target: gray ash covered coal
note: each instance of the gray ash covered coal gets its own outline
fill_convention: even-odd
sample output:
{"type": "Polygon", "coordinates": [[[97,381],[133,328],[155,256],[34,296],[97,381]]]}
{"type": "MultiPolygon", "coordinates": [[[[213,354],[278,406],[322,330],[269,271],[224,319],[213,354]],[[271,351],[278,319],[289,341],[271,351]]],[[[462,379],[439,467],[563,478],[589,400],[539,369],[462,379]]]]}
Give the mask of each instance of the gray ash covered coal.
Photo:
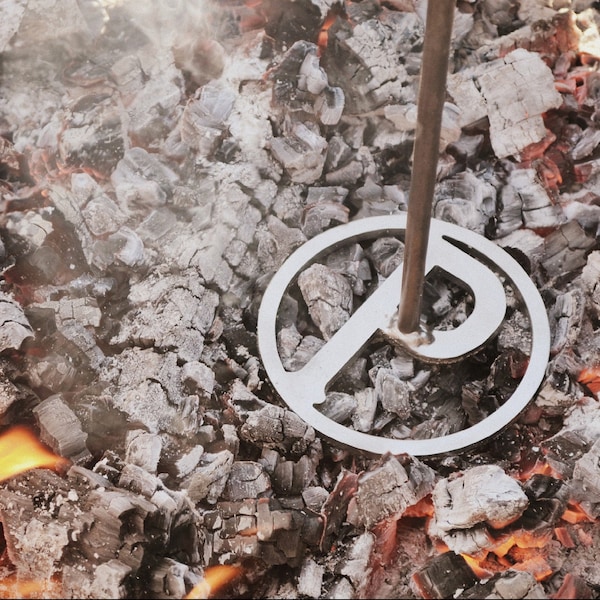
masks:
{"type": "MultiPolygon", "coordinates": [[[[24,424],[71,466],[58,473],[36,467],[0,483],[0,587],[34,582],[41,597],[102,598],[176,598],[208,596],[207,583],[218,566],[235,566],[217,593],[223,597],[350,598],[598,597],[600,393],[599,103],[600,17],[596,1],[468,0],[457,2],[433,216],[483,235],[517,258],[540,291],[551,323],[552,345],[545,380],[526,412],[500,435],[472,449],[424,460],[408,455],[369,457],[327,440],[288,408],[267,379],[257,345],[257,311],[269,280],[298,246],[333,227],[365,217],[396,214],[407,209],[426,0],[304,0],[260,1],[6,0],[0,7],[0,196],[1,200],[0,403],[2,434],[24,424]]],[[[478,353],[450,367],[423,363],[379,340],[372,340],[335,381],[320,409],[333,420],[380,436],[430,439],[479,421],[507,400],[527,365],[530,324],[509,284],[507,317],[498,336],[478,353]]],[[[280,314],[279,348],[289,370],[303,366],[402,259],[403,239],[385,236],[349,244],[313,264],[288,291],[280,314]]],[[[430,325],[454,328],[472,311],[473,297],[443,273],[432,273],[426,284],[425,315],[430,325]]]]}

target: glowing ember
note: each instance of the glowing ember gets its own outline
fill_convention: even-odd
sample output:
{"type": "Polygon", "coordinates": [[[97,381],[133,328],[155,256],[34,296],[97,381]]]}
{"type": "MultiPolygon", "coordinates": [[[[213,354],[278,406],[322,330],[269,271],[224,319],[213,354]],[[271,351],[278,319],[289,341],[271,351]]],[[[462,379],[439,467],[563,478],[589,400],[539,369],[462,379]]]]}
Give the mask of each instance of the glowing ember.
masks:
{"type": "Polygon", "coordinates": [[[594,522],[576,503],[569,503],[569,507],[566,509],[561,517],[561,519],[569,523],[574,524],[584,522],[594,522]]]}
{"type": "Polygon", "coordinates": [[[556,479],[562,479],[561,475],[552,469],[552,467],[544,461],[538,459],[533,465],[522,471],[518,475],[518,479],[521,481],[526,481],[531,478],[534,474],[547,475],[556,479]]]}
{"type": "Polygon", "coordinates": [[[336,13],[332,11],[328,14],[318,35],[317,45],[322,52],[327,46],[328,40],[328,31],[335,21],[337,17],[336,13]]]}
{"type": "Polygon", "coordinates": [[[218,565],[205,569],[205,578],[195,586],[185,598],[187,600],[205,600],[221,588],[234,580],[241,572],[241,567],[230,565],[218,565]]]}
{"type": "Polygon", "coordinates": [[[0,579],[0,598],[7,599],[15,598],[28,599],[54,599],[63,597],[57,577],[47,581],[42,581],[24,580],[15,574],[0,579]]]}
{"type": "Polygon", "coordinates": [[[587,386],[592,393],[596,395],[600,392],[600,366],[595,366],[597,367],[584,368],[579,375],[578,380],[581,383],[587,386]]]}
{"type": "Polygon", "coordinates": [[[475,575],[480,579],[486,579],[492,576],[494,573],[490,571],[483,567],[480,561],[466,554],[460,555],[463,557],[475,575]]]}
{"type": "Polygon", "coordinates": [[[17,426],[8,431],[0,437],[0,481],[4,481],[23,472],[35,468],[49,468],[55,470],[65,469],[70,463],[68,460],[53,453],[39,441],[33,433],[25,427],[17,426]]]}

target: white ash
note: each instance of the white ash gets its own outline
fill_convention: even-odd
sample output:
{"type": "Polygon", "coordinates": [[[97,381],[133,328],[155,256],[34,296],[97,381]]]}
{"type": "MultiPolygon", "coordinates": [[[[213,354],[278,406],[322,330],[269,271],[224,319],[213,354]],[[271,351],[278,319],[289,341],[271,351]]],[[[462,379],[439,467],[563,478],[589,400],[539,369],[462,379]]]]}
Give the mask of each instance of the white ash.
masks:
{"type": "MultiPolygon", "coordinates": [[[[432,494],[435,516],[430,525],[430,534],[445,540],[457,530],[467,530],[479,524],[484,524],[494,529],[501,529],[520,517],[529,504],[529,500],[517,481],[510,477],[497,465],[486,465],[472,468],[452,479],[442,479],[436,485],[432,494]]],[[[448,540],[450,548],[454,547],[453,540],[448,540]]]]}
{"type": "Polygon", "coordinates": [[[541,114],[551,108],[557,108],[563,102],[560,94],[554,89],[552,73],[538,55],[519,48],[500,60],[448,77],[448,88],[461,112],[463,126],[471,124],[486,116],[490,119],[490,132],[492,145],[496,154],[500,158],[513,155],[518,158],[525,147],[544,138],[546,131],[541,114]],[[540,94],[524,94],[523,89],[539,88],[540,94]]]}

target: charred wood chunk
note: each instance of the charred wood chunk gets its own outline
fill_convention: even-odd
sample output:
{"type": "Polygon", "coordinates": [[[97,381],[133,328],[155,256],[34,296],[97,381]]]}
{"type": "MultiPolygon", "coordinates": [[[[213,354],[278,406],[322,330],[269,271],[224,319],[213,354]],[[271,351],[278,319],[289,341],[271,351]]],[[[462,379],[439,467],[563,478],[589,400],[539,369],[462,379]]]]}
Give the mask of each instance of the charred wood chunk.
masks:
{"type": "Polygon", "coordinates": [[[321,513],[324,525],[321,539],[319,544],[322,551],[327,552],[333,538],[339,534],[340,527],[342,523],[346,518],[348,506],[350,501],[354,496],[358,488],[358,477],[356,474],[346,470],[342,470],[339,475],[335,485],[332,491],[322,506],[321,513]]]}
{"type": "Polygon", "coordinates": [[[113,558],[102,564],[98,565],[94,571],[94,576],[90,586],[90,592],[94,597],[103,598],[126,598],[130,591],[130,585],[127,579],[131,576],[133,571],[132,567],[118,560],[113,558]]]}
{"type": "Polygon", "coordinates": [[[549,109],[559,107],[562,103],[562,96],[555,90],[552,72],[538,54],[522,49],[517,49],[500,59],[482,64],[470,69],[466,69],[448,78],[448,87],[450,93],[461,112],[461,123],[463,127],[488,116],[490,124],[490,136],[493,149],[499,158],[510,156],[519,157],[522,150],[529,145],[541,141],[547,132],[541,115],[549,109]],[[539,93],[532,94],[528,92],[535,88],[539,93]]]}
{"type": "Polygon", "coordinates": [[[555,594],[556,597],[569,598],[576,598],[584,600],[595,598],[595,593],[591,586],[587,583],[585,579],[577,575],[568,573],[565,577],[561,586],[555,594]]]}
{"type": "Polygon", "coordinates": [[[595,244],[594,240],[586,234],[577,221],[570,221],[562,226],[557,230],[548,235],[545,239],[545,257],[541,260],[541,265],[549,277],[556,279],[564,277],[586,265],[586,256],[595,244]]]}
{"type": "Polygon", "coordinates": [[[86,444],[88,435],[82,430],[80,421],[61,395],[57,394],[49,397],[32,410],[40,428],[40,439],[49,446],[58,454],[70,459],[74,462],[83,464],[92,458],[86,444]]]}
{"type": "Polygon", "coordinates": [[[250,498],[258,498],[271,489],[271,482],[269,477],[260,463],[249,461],[238,461],[233,463],[223,493],[223,497],[227,500],[234,501],[238,501],[250,498]]]}
{"type": "Polygon", "coordinates": [[[357,490],[348,512],[348,521],[356,526],[361,526],[369,529],[379,521],[392,516],[400,518],[407,508],[415,504],[434,489],[435,477],[435,472],[430,468],[416,459],[411,459],[404,465],[396,456],[386,455],[380,461],[358,477],[357,490]]]}
{"type": "Polygon", "coordinates": [[[342,275],[321,264],[315,263],[299,275],[298,283],[304,299],[308,307],[309,313],[326,340],[330,339],[337,330],[349,319],[353,301],[352,289],[347,279],[342,275]]]}
{"type": "Polygon", "coordinates": [[[429,528],[430,535],[441,538],[454,552],[476,555],[484,551],[489,542],[484,525],[496,529],[500,529],[516,521],[529,505],[529,499],[518,482],[508,475],[499,467],[494,464],[474,467],[451,479],[442,479],[435,486],[432,496],[435,514],[429,528]],[[477,490],[477,494],[473,494],[471,490],[477,490]]]}
{"type": "Polygon", "coordinates": [[[585,454],[575,462],[573,473],[573,478],[571,483],[573,490],[573,497],[581,503],[582,507],[589,516],[596,519],[600,514],[600,440],[597,440],[585,454]]]}
{"type": "Polygon", "coordinates": [[[477,583],[477,578],[462,556],[453,552],[446,552],[429,561],[427,565],[414,573],[412,579],[423,598],[438,599],[455,598],[457,591],[470,588],[477,583]]]}
{"type": "Polygon", "coordinates": [[[287,137],[274,137],[271,141],[271,150],[274,156],[283,166],[293,183],[313,184],[320,178],[324,168],[326,158],[327,146],[326,140],[308,124],[300,123],[294,123],[287,137]]]}
{"type": "Polygon", "coordinates": [[[203,460],[204,464],[195,470],[188,480],[187,487],[187,491],[190,498],[193,502],[197,503],[205,499],[211,504],[215,504],[223,492],[231,471],[234,457],[232,453],[227,450],[224,450],[214,455],[204,455],[203,460]]]}
{"type": "Polygon", "coordinates": [[[532,574],[521,571],[509,570],[503,573],[495,575],[486,581],[477,583],[458,595],[454,595],[455,598],[464,599],[491,598],[534,599],[542,600],[548,597],[542,585],[538,583],[532,574]]]}
{"type": "Polygon", "coordinates": [[[570,498],[571,490],[562,480],[542,474],[533,474],[524,484],[523,489],[529,499],[529,505],[524,512],[520,520],[527,529],[531,530],[538,526],[553,526],[562,515],[570,498]]]}
{"type": "Polygon", "coordinates": [[[8,558],[17,570],[18,575],[28,579],[43,581],[49,579],[58,571],[72,541],[85,526],[86,517],[74,517],[82,514],[77,509],[79,498],[77,491],[71,488],[68,482],[51,471],[40,469],[33,469],[4,483],[0,495],[0,518],[8,558]]]}
{"type": "Polygon", "coordinates": [[[250,413],[246,421],[242,426],[240,432],[242,439],[262,447],[273,448],[300,456],[306,451],[315,439],[315,431],[294,413],[289,410],[269,404],[265,406],[258,411],[250,413]]]}
{"type": "Polygon", "coordinates": [[[20,305],[8,294],[2,292],[0,295],[0,352],[10,349],[19,350],[21,346],[26,339],[34,337],[32,328],[20,305]]]}
{"type": "Polygon", "coordinates": [[[335,5],[340,6],[339,0],[302,0],[298,1],[290,0],[267,0],[262,3],[261,11],[266,19],[265,32],[276,41],[278,45],[288,46],[298,40],[316,41],[321,27],[330,9],[335,5]]]}
{"type": "Polygon", "coordinates": [[[592,309],[597,318],[600,317],[600,251],[595,250],[588,255],[587,262],[582,271],[582,282],[588,292],[592,309]]]}

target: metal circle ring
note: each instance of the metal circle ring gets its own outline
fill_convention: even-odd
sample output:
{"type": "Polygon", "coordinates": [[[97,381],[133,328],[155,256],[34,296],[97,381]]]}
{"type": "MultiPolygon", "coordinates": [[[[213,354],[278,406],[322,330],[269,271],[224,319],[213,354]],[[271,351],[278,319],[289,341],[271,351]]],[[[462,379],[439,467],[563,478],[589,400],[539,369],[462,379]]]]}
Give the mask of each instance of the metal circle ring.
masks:
{"type": "Polygon", "coordinates": [[[537,289],[523,268],[503,249],[484,237],[464,228],[435,219],[431,219],[427,258],[429,270],[437,264],[470,287],[475,300],[473,312],[460,327],[449,332],[439,332],[431,345],[426,345],[421,353],[424,359],[433,362],[450,358],[449,351],[461,356],[478,348],[497,331],[505,315],[506,301],[504,289],[496,274],[486,267],[475,267],[477,260],[469,254],[482,257],[510,280],[520,295],[528,314],[532,339],[527,370],[513,393],[497,410],[481,421],[460,431],[430,439],[397,439],[377,436],[345,427],[322,414],[315,406],[325,401],[327,385],[377,332],[385,332],[396,315],[399,303],[402,267],[398,267],[369,297],[304,367],[297,371],[288,371],[284,368],[277,346],[277,319],[283,296],[302,270],[327,253],[345,244],[378,236],[402,235],[406,228],[406,213],[361,219],[329,229],[313,238],[294,251],[272,278],[264,294],[259,311],[257,328],[259,348],[265,370],[274,388],[293,411],[324,436],[344,446],[374,454],[409,454],[415,456],[433,456],[465,449],[491,437],[513,422],[535,396],[544,377],[550,350],[550,332],[545,306],[537,289]]]}

